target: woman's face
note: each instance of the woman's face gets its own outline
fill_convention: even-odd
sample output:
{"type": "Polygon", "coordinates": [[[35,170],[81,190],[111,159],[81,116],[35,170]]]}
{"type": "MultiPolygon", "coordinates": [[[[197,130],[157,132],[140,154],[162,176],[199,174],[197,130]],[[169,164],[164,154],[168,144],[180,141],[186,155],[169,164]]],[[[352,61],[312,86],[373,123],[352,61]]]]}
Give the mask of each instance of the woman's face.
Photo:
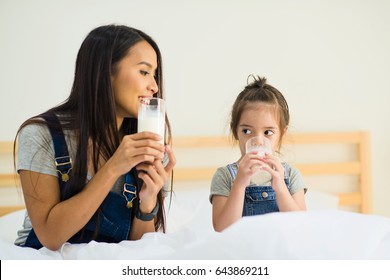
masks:
{"type": "Polygon", "coordinates": [[[281,135],[278,123],[277,115],[275,111],[275,106],[260,102],[255,103],[255,104],[247,106],[243,111],[239,120],[237,130],[237,134],[241,153],[243,156],[246,152],[245,146],[248,139],[257,136],[261,136],[268,139],[270,141],[272,148],[272,152],[275,152],[278,148],[280,136],[281,135]]]}
{"type": "Polygon", "coordinates": [[[151,96],[158,91],[158,86],[155,80],[155,73],[157,69],[157,57],[156,53],[150,44],[145,41],[140,41],[132,47],[127,55],[118,63],[116,73],[112,75],[111,80],[114,93],[118,126],[119,127],[125,117],[130,117],[137,118],[138,110],[138,97],[151,96]]]}

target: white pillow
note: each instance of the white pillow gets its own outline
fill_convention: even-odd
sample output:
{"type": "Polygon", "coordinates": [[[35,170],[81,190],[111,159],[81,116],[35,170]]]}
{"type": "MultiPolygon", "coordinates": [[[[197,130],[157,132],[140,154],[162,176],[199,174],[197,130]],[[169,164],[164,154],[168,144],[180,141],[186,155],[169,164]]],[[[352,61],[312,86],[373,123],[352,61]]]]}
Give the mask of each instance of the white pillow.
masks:
{"type": "Polygon", "coordinates": [[[6,242],[7,243],[12,243],[12,245],[17,237],[17,231],[21,229],[23,224],[25,212],[27,210],[23,209],[22,209],[0,217],[0,239],[6,242]]]}
{"type": "Polygon", "coordinates": [[[338,196],[323,192],[319,191],[311,190],[309,189],[305,195],[306,205],[307,210],[337,210],[338,208],[339,200],[338,196]]]}

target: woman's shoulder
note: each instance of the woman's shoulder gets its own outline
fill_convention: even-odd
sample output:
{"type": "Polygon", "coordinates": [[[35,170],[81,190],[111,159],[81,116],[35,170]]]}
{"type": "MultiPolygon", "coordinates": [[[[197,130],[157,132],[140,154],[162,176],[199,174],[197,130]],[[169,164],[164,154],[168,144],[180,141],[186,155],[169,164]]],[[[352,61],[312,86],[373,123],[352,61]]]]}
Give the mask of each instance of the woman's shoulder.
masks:
{"type": "Polygon", "coordinates": [[[19,135],[19,139],[29,139],[34,138],[32,139],[40,138],[47,139],[47,137],[50,137],[50,133],[48,128],[46,124],[42,122],[33,122],[35,123],[31,123],[27,124],[20,129],[19,135]]]}

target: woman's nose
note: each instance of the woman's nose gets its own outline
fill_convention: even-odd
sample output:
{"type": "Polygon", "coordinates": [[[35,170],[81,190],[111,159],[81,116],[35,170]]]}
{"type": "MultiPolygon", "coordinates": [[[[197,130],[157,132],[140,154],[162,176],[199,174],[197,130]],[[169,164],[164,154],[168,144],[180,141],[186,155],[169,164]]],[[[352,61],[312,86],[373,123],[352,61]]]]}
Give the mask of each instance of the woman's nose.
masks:
{"type": "Polygon", "coordinates": [[[154,76],[151,80],[151,81],[148,86],[148,90],[153,92],[153,94],[154,94],[158,92],[158,86],[156,80],[155,81],[154,76]]]}

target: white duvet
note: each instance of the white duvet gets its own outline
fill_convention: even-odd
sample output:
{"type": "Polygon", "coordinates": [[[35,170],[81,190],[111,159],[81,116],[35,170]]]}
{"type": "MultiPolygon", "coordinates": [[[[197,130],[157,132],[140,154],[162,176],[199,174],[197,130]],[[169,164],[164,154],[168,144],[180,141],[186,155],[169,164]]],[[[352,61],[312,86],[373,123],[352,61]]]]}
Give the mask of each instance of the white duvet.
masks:
{"type": "Polygon", "coordinates": [[[200,195],[204,198],[204,192],[187,192],[174,198],[170,209],[167,214],[168,230],[167,234],[159,233],[146,233],[140,241],[125,241],[115,244],[92,242],[85,244],[64,244],[59,251],[51,251],[45,248],[39,250],[18,247],[13,244],[16,234],[16,230],[20,227],[24,212],[19,211],[0,218],[0,259],[144,259],[286,259],[318,259],[390,259],[390,219],[382,216],[366,215],[336,210],[312,210],[304,212],[276,213],[244,218],[239,221],[221,233],[213,232],[211,224],[211,207],[207,200],[201,200],[193,199],[200,195]]]}

